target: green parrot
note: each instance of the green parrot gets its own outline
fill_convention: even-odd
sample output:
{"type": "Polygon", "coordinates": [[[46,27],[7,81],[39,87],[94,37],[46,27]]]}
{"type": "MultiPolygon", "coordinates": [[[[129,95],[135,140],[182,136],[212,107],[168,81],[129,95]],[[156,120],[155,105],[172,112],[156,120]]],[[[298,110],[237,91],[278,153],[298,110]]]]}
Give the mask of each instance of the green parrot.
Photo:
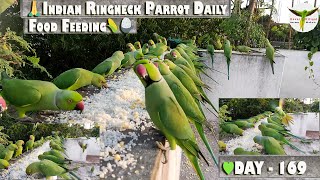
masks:
{"type": "Polygon", "coordinates": [[[66,169],[51,161],[46,159],[44,159],[39,162],[34,162],[29,165],[28,166],[26,169],[26,173],[27,175],[31,175],[37,173],[39,173],[46,177],[48,179],[52,176],[58,176],[64,179],[70,179],[70,176],[67,174],[72,171],[67,169],[66,169]]]}
{"type": "Polygon", "coordinates": [[[99,88],[103,87],[107,87],[105,78],[99,74],[94,73],[90,71],[80,68],[75,68],[64,72],[54,79],[53,82],[58,88],[63,89],[72,90],[76,90],[82,87],[90,85],[94,85],[94,86],[99,88]]]}
{"type": "Polygon", "coordinates": [[[142,52],[143,54],[147,54],[149,51],[149,47],[148,43],[144,43],[146,44],[143,44],[142,48],[142,52]]]}
{"type": "Polygon", "coordinates": [[[141,43],[138,41],[134,43],[134,46],[136,50],[142,53],[142,50],[141,43]]]}
{"type": "Polygon", "coordinates": [[[232,48],[229,40],[225,38],[224,41],[224,47],[223,45],[224,50],[224,54],[226,58],[228,71],[228,81],[230,78],[230,71],[229,73],[230,69],[230,65],[232,53],[232,48]]]}
{"type": "Polygon", "coordinates": [[[130,66],[136,62],[135,55],[136,54],[140,54],[135,51],[132,52],[128,52],[124,54],[124,58],[121,62],[121,64],[120,68],[124,67],[125,68],[129,67],[130,66]]]}
{"type": "Polygon", "coordinates": [[[58,164],[63,167],[64,167],[64,165],[68,162],[70,162],[70,160],[66,160],[65,158],[60,158],[56,156],[52,155],[46,155],[42,154],[38,156],[39,161],[40,160],[42,160],[46,159],[58,164]]]}
{"type": "Polygon", "coordinates": [[[164,60],[164,61],[169,67],[171,71],[181,82],[188,90],[194,98],[198,99],[199,101],[208,103],[213,109],[217,112],[216,108],[214,106],[205,94],[205,93],[200,91],[197,86],[189,75],[182,69],[178,66],[173,63],[172,61],[168,60],[164,60]]]}
{"type": "Polygon", "coordinates": [[[115,51],[112,56],[108,58],[96,66],[92,71],[92,72],[103,75],[104,76],[108,76],[115,72],[121,65],[121,61],[124,59],[124,55],[122,51],[115,51]]]}
{"type": "Polygon", "coordinates": [[[186,72],[192,79],[197,86],[198,87],[205,88],[209,90],[211,89],[209,85],[206,84],[195,74],[194,73],[192,70],[182,64],[177,64],[177,66],[178,66],[186,72]]]}
{"type": "Polygon", "coordinates": [[[288,145],[292,148],[303,153],[305,153],[305,152],[301,150],[288,141],[282,134],[277,131],[277,130],[266,127],[264,124],[260,124],[262,125],[259,125],[259,129],[261,132],[263,136],[267,136],[272,137],[281,142],[288,145]]]}
{"type": "Polygon", "coordinates": [[[177,101],[173,93],[163,77],[161,75],[156,66],[151,62],[146,63],[145,61],[142,61],[134,67],[134,71],[141,81],[145,88],[145,99],[146,109],[152,121],[155,125],[165,136],[169,142],[171,150],[175,149],[178,144],[186,155],[195,169],[200,179],[204,180],[204,176],[202,172],[198,163],[198,158],[203,157],[204,161],[205,159],[198,146],[190,125],[186,116],[183,110],[177,101]]]}
{"type": "Polygon", "coordinates": [[[43,155],[52,155],[58,157],[60,159],[65,159],[64,155],[61,153],[62,152],[54,149],[51,150],[43,153],[43,155]]]}
{"type": "Polygon", "coordinates": [[[207,47],[207,51],[209,54],[211,58],[212,67],[213,69],[214,59],[214,52],[215,50],[213,45],[212,44],[208,44],[207,47]]]}
{"type": "Polygon", "coordinates": [[[4,0],[0,1],[0,15],[2,13],[8,8],[13,5],[16,1],[17,0],[4,0]]]}
{"type": "Polygon", "coordinates": [[[25,147],[26,151],[31,150],[33,149],[34,145],[35,138],[34,135],[30,135],[29,138],[29,139],[26,143],[25,145],[26,149],[25,147]]]}
{"type": "Polygon", "coordinates": [[[231,122],[235,124],[240,128],[243,129],[253,128],[254,126],[254,124],[252,123],[247,122],[247,121],[238,120],[236,121],[231,122]]]}
{"type": "Polygon", "coordinates": [[[26,117],[25,113],[30,111],[51,110],[78,110],[83,111],[84,107],[84,103],[80,94],[74,91],[66,90],[62,90],[56,87],[53,83],[44,81],[32,80],[25,80],[5,78],[1,80],[2,88],[2,95],[7,102],[16,107],[20,118],[26,117]]]}
{"type": "Polygon", "coordinates": [[[54,141],[50,141],[49,145],[51,146],[49,147],[55,150],[62,151],[60,152],[65,152],[65,150],[63,146],[61,144],[54,141]]]}
{"type": "Polygon", "coordinates": [[[83,153],[84,153],[84,152],[87,148],[88,144],[86,144],[82,142],[78,142],[78,143],[81,148],[83,153]]]}
{"type": "Polygon", "coordinates": [[[195,68],[192,62],[191,62],[192,64],[190,64],[187,60],[183,58],[179,52],[179,51],[174,49],[174,50],[171,51],[171,54],[173,58],[173,61],[176,65],[181,64],[187,67],[191,70],[192,70],[195,75],[196,73],[196,72],[195,68]]]}
{"type": "Polygon", "coordinates": [[[283,135],[288,136],[290,136],[307,142],[308,140],[302,137],[297,136],[289,132],[290,131],[283,126],[272,123],[262,122],[262,124],[266,126],[268,128],[273,129],[277,131],[283,135]]]}
{"type": "Polygon", "coordinates": [[[247,121],[248,123],[252,123],[253,124],[257,122],[257,118],[253,117],[251,119],[250,117],[247,121]]]}
{"type": "Polygon", "coordinates": [[[286,155],[286,154],[283,148],[277,140],[272,137],[265,136],[261,136],[257,135],[259,136],[255,136],[253,140],[254,140],[255,143],[262,145],[266,153],[272,155],[286,155]]]}
{"type": "Polygon", "coordinates": [[[236,148],[234,151],[234,155],[261,155],[259,152],[247,151],[240,147],[236,148]]]}
{"type": "Polygon", "coordinates": [[[159,60],[160,58],[160,57],[166,50],[167,52],[167,46],[165,44],[161,43],[157,43],[151,50],[150,46],[151,47],[150,43],[149,46],[150,44],[149,49],[149,53],[148,51],[147,56],[151,56],[149,55],[153,56],[158,57],[159,60]]]}
{"type": "Polygon", "coordinates": [[[247,46],[241,45],[239,46],[236,47],[236,48],[239,52],[250,53],[251,52],[251,48],[247,46]]]}
{"type": "Polygon", "coordinates": [[[8,169],[10,165],[10,164],[7,160],[1,159],[0,160],[0,169],[8,169]]]}
{"type": "Polygon", "coordinates": [[[226,144],[222,141],[218,141],[218,145],[219,149],[220,152],[225,151],[226,151],[226,144]]]}
{"type": "Polygon", "coordinates": [[[315,8],[309,11],[305,10],[301,11],[295,10],[288,8],[289,10],[290,11],[297,16],[301,17],[300,22],[300,30],[303,31],[304,31],[304,27],[306,19],[306,17],[311,15],[318,11],[318,8],[315,8]]]}
{"type": "Polygon", "coordinates": [[[275,51],[274,48],[270,43],[268,39],[266,39],[266,56],[270,62],[272,70],[273,75],[274,73],[274,66],[273,64],[275,63],[274,58],[275,51]]]}
{"type": "Polygon", "coordinates": [[[212,157],[216,165],[218,166],[218,162],[215,156],[205,135],[204,128],[203,130],[203,125],[208,125],[210,128],[210,126],[203,112],[200,108],[201,108],[190,93],[184,86],[180,81],[170,70],[168,66],[168,65],[163,62],[159,61],[156,61],[155,63],[159,69],[162,76],[166,81],[178,102],[181,107],[190,121],[194,124],[201,138],[206,146],[212,157]]]}
{"type": "Polygon", "coordinates": [[[133,44],[131,43],[127,43],[126,46],[128,48],[128,52],[131,52],[136,51],[136,50],[133,44]]]}
{"type": "Polygon", "coordinates": [[[7,146],[6,149],[0,152],[0,159],[3,159],[8,161],[11,160],[14,154],[15,150],[19,149],[18,148],[18,146],[14,144],[11,144],[7,146]]]}
{"type": "Polygon", "coordinates": [[[197,53],[197,50],[194,50],[194,49],[190,47],[185,44],[181,43],[182,44],[177,45],[177,47],[182,48],[192,61],[196,61],[200,58],[193,53],[197,53]]]}
{"type": "Polygon", "coordinates": [[[153,40],[149,40],[148,42],[149,48],[149,52],[154,49],[156,48],[156,46],[153,40]]]}
{"type": "Polygon", "coordinates": [[[16,144],[18,148],[15,152],[14,157],[15,158],[21,155],[23,150],[24,141],[22,140],[18,140],[16,143],[16,144]]]}
{"type": "Polygon", "coordinates": [[[230,123],[222,123],[224,124],[220,124],[221,129],[225,132],[231,134],[241,135],[242,137],[243,133],[243,130],[238,127],[237,125],[230,123]]]}
{"type": "Polygon", "coordinates": [[[191,67],[194,72],[196,72],[193,61],[192,60],[189,56],[185,51],[186,50],[184,50],[180,47],[176,47],[175,50],[177,50],[184,59],[187,60],[191,67]]]}

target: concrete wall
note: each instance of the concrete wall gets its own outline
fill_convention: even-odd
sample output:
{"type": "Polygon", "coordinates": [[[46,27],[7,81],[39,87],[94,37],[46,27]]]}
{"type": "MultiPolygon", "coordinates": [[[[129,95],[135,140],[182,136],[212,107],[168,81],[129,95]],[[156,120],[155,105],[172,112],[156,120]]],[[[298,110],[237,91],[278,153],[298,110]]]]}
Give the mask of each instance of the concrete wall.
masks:
{"type": "Polygon", "coordinates": [[[293,117],[294,123],[295,124],[290,124],[289,128],[293,134],[304,137],[306,137],[306,131],[318,131],[319,133],[319,113],[301,113],[297,114],[289,114],[293,117]]]}
{"type": "MultiPolygon", "coordinates": [[[[286,50],[280,50],[280,53],[284,55],[286,58],[282,85],[280,95],[281,97],[304,98],[320,98],[320,88],[313,80],[308,78],[309,74],[304,68],[309,62],[307,57],[308,51],[286,50]]],[[[320,84],[320,51],[313,55],[314,62],[313,69],[315,73],[315,77],[316,83],[320,84]]]]}
{"type": "MultiPolygon", "coordinates": [[[[215,56],[214,55],[215,60],[213,66],[214,69],[221,71],[226,74],[224,74],[214,71],[206,71],[212,78],[218,82],[218,84],[203,75],[203,81],[208,84],[212,87],[212,93],[208,91],[208,97],[212,100],[216,107],[218,107],[218,98],[255,98],[262,97],[260,98],[273,97],[279,97],[282,80],[283,72],[285,61],[285,57],[279,54],[277,54],[275,58],[276,64],[274,64],[275,75],[272,74],[271,66],[268,59],[265,57],[264,53],[258,53],[244,54],[237,52],[233,52],[231,60],[230,71],[230,80],[228,80],[226,75],[227,71],[227,65],[225,57],[222,51],[216,51],[215,56]]],[[[204,57],[208,61],[206,62],[211,68],[211,59],[207,53],[203,53],[204,57]]]]}

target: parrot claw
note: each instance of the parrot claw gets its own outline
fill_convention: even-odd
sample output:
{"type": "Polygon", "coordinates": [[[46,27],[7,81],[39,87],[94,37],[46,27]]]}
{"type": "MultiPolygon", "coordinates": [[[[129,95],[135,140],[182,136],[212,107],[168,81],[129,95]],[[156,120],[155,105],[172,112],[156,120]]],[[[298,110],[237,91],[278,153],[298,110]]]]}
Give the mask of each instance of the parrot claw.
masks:
{"type": "Polygon", "coordinates": [[[108,85],[107,84],[103,84],[102,87],[104,88],[108,88],[108,85]]]}
{"type": "Polygon", "coordinates": [[[168,161],[166,156],[166,152],[167,150],[161,142],[157,141],[156,142],[157,146],[161,151],[162,152],[164,157],[164,161],[161,162],[164,164],[166,164],[168,161]]]}

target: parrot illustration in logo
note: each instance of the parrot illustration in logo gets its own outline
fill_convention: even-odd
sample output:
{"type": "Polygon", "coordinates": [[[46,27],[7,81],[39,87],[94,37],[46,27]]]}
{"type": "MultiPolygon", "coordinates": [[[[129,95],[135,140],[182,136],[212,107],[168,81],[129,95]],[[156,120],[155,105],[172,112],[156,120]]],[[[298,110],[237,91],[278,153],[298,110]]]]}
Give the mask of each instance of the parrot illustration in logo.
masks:
{"type": "Polygon", "coordinates": [[[306,10],[300,11],[289,9],[289,11],[290,11],[297,16],[301,17],[300,24],[300,30],[304,31],[304,28],[306,17],[311,15],[317,11],[319,9],[317,8],[314,9],[309,11],[306,10]]]}

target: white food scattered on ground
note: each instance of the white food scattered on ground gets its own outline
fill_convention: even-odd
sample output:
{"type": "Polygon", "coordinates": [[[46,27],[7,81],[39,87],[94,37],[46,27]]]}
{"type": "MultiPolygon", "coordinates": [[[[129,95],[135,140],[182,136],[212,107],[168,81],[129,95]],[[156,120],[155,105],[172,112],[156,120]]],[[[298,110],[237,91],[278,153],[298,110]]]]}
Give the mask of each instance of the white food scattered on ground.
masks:
{"type": "Polygon", "coordinates": [[[49,143],[48,141],[41,146],[28,152],[29,153],[25,153],[13,164],[10,165],[8,170],[3,170],[0,175],[0,179],[9,179],[7,180],[16,179],[33,179],[32,177],[27,175],[25,172],[26,169],[28,165],[34,162],[39,161],[38,159],[38,155],[42,154],[42,153],[47,151],[50,150],[49,143]]]}

